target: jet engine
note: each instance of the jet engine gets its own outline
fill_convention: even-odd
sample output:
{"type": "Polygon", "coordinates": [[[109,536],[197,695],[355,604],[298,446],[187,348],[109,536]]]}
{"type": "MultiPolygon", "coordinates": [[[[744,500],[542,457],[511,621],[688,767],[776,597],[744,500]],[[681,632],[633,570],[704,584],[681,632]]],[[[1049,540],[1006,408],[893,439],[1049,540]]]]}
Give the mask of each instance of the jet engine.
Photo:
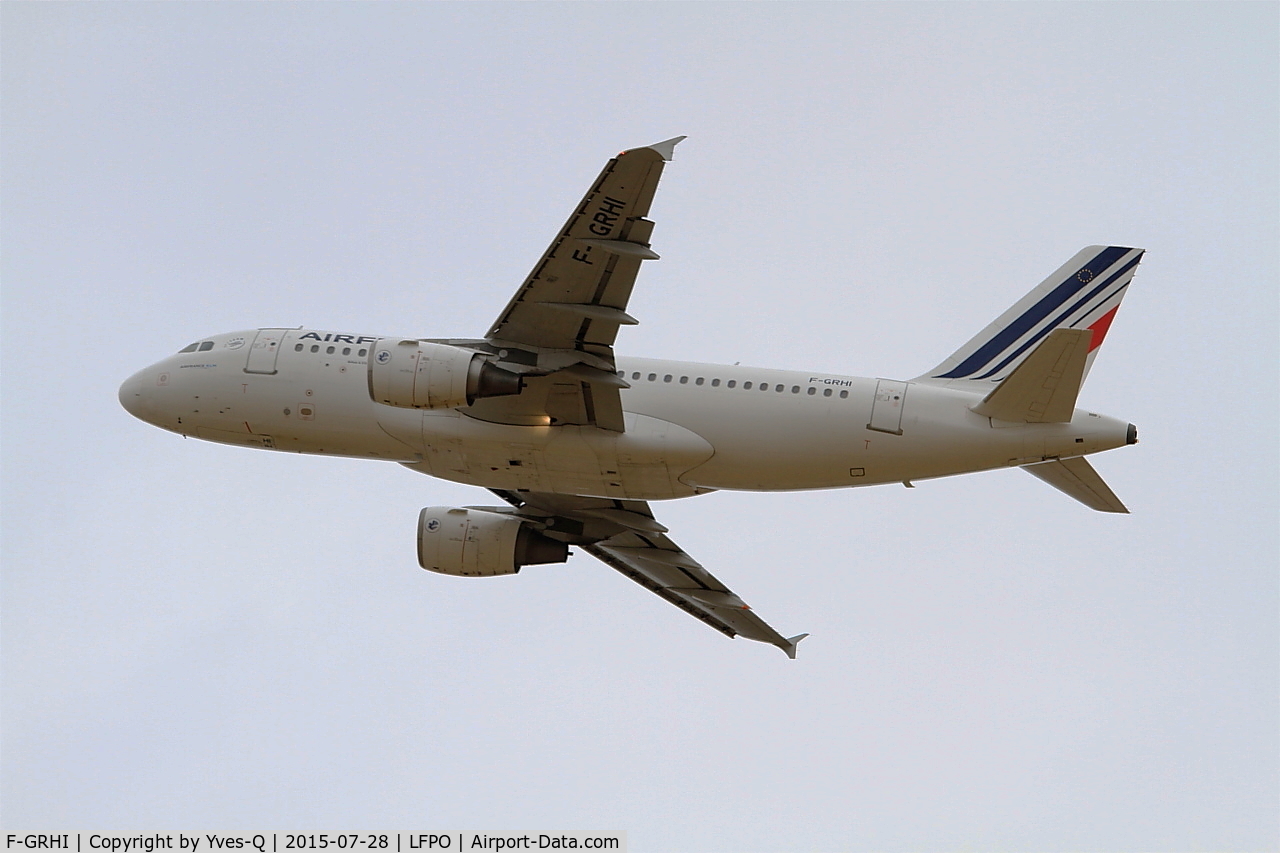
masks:
{"type": "Polygon", "coordinates": [[[368,380],[370,396],[376,402],[398,407],[427,409],[450,408],[469,405],[477,399],[518,394],[524,385],[519,375],[494,365],[475,352],[454,346],[413,340],[379,339],[370,350],[368,362],[368,380]]]}
{"type": "Polygon", "coordinates": [[[455,576],[491,576],[516,574],[523,565],[565,562],[569,557],[568,544],[547,537],[522,519],[495,512],[451,507],[428,507],[421,510],[418,527],[418,549],[419,563],[424,569],[455,576]]]}

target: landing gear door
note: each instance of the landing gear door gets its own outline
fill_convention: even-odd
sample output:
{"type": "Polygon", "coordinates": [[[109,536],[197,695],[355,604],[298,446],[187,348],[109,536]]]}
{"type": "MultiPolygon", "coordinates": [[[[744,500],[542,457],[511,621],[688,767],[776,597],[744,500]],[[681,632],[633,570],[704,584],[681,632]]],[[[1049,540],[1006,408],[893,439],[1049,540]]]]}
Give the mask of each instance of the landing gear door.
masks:
{"type": "Polygon", "coordinates": [[[276,362],[284,335],[287,330],[281,329],[260,329],[248,352],[248,356],[245,372],[257,374],[273,374],[277,373],[276,362]]]}
{"type": "Polygon", "coordinates": [[[897,435],[902,435],[901,423],[906,391],[909,383],[900,381],[879,379],[875,393],[870,422],[866,428],[897,435]]]}

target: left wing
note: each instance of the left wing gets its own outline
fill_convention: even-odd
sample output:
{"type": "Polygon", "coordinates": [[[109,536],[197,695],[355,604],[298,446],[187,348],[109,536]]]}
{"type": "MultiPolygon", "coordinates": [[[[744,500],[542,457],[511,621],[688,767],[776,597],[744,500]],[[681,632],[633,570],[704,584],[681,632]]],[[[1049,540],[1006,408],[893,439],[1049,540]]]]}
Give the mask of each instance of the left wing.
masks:
{"type": "Polygon", "coordinates": [[[509,423],[543,422],[591,425],[620,432],[624,430],[619,390],[629,386],[617,376],[612,346],[620,326],[637,324],[625,311],[642,260],[659,258],[648,243],[654,223],[646,218],[665,164],[683,136],[623,152],[609,161],[537,264],[487,333],[487,349],[500,354],[499,365],[527,375],[525,391],[518,396],[480,401],[467,412],[486,420],[509,423]]]}
{"type": "Polygon", "coordinates": [[[809,635],[804,633],[786,639],[756,615],[747,604],[666,536],[667,529],[655,520],[647,502],[511,491],[493,490],[499,497],[516,507],[519,515],[546,525],[544,533],[578,546],[647,589],[731,638],[736,636],[776,645],[794,660],[798,642],[809,635]]]}

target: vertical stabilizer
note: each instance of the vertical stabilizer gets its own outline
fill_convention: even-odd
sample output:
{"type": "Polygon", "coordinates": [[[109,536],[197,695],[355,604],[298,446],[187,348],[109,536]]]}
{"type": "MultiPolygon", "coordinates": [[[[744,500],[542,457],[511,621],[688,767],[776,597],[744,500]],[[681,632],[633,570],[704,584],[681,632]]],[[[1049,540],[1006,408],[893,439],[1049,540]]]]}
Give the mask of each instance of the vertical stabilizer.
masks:
{"type": "Polygon", "coordinates": [[[1015,370],[978,404],[970,408],[978,414],[1003,421],[1033,423],[1070,423],[1073,417],[1076,401],[1083,379],[1091,333],[1086,329],[1057,329],[1041,342],[1015,370]]]}
{"type": "Polygon", "coordinates": [[[914,381],[953,385],[983,384],[987,387],[973,386],[977,390],[990,391],[990,386],[1005,379],[1056,329],[1086,329],[1092,332],[1082,377],[1086,377],[1143,254],[1141,249],[1113,246],[1091,246],[1082,250],[946,360],[914,381]]]}

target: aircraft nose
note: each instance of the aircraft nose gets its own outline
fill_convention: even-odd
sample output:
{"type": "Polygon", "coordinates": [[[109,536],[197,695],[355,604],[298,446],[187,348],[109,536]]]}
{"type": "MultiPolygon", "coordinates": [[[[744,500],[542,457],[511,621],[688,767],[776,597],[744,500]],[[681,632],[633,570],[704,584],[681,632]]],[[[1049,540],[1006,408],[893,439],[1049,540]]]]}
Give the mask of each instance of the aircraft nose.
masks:
{"type": "Polygon", "coordinates": [[[146,386],[142,373],[139,372],[128,378],[120,387],[118,397],[123,408],[136,418],[149,422],[150,411],[146,397],[145,390],[146,386]]]}

